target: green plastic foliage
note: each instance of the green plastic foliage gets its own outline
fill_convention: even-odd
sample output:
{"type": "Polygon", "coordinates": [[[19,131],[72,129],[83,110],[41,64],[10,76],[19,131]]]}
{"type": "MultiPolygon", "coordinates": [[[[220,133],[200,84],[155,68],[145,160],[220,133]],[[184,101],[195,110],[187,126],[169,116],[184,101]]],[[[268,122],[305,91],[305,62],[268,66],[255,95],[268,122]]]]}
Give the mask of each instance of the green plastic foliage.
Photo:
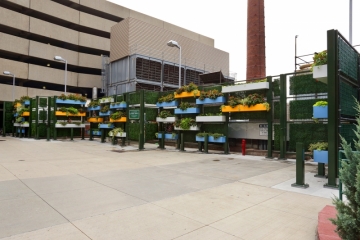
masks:
{"type": "Polygon", "coordinates": [[[341,80],[340,81],[340,96],[341,110],[341,114],[354,117],[356,115],[356,111],[353,104],[354,98],[356,99],[358,94],[357,90],[358,89],[353,87],[347,83],[341,80]]]}
{"type": "Polygon", "coordinates": [[[140,125],[139,123],[129,123],[129,134],[128,132],[129,136],[128,137],[130,140],[139,141],[140,125]]]}
{"type": "Polygon", "coordinates": [[[327,84],[323,83],[324,82],[319,82],[314,79],[312,74],[305,74],[303,75],[298,75],[290,77],[290,94],[293,95],[305,94],[318,93],[327,93],[328,89],[327,84]]]}
{"type": "Polygon", "coordinates": [[[128,98],[129,98],[127,102],[128,102],[129,105],[138,104],[140,104],[140,91],[138,91],[134,92],[128,93],[128,98]]]}
{"type": "MultiPolygon", "coordinates": [[[[290,101],[290,119],[312,119],[313,115],[313,106],[317,101],[318,103],[319,99],[309,99],[305,100],[298,100],[290,101]]],[[[327,101],[327,99],[320,99],[323,101],[327,101]]]]}
{"type": "Polygon", "coordinates": [[[156,104],[157,101],[159,97],[159,92],[151,91],[145,91],[144,94],[145,103],[148,104],[156,104]]]}
{"type": "Polygon", "coordinates": [[[120,102],[124,101],[124,95],[118,95],[114,97],[115,101],[116,102],[120,102]]]}
{"type": "Polygon", "coordinates": [[[153,108],[145,108],[146,117],[146,121],[155,121],[158,114],[158,110],[153,108]]]}
{"type": "Polygon", "coordinates": [[[274,102],[273,107],[273,114],[274,112],[273,118],[276,119],[280,119],[280,103],[281,102],[278,101],[274,102]]]}
{"type": "Polygon", "coordinates": [[[278,124],[274,124],[274,150],[280,150],[280,125],[278,124]]]}
{"type": "Polygon", "coordinates": [[[348,45],[345,41],[340,38],[338,38],[339,56],[339,67],[341,70],[343,72],[353,80],[353,82],[357,84],[358,70],[358,63],[359,53],[352,47],[348,45]]]}
{"type": "Polygon", "coordinates": [[[231,118],[234,119],[239,119],[237,120],[246,119],[261,119],[266,120],[267,118],[267,112],[265,111],[256,111],[254,112],[239,112],[231,113],[231,118]]]}
{"type": "Polygon", "coordinates": [[[327,124],[305,123],[301,123],[303,124],[290,124],[290,130],[289,134],[290,134],[289,150],[292,151],[296,151],[296,142],[300,142],[304,143],[304,147],[307,149],[309,147],[310,143],[321,142],[327,142],[328,140],[328,131],[327,124]]]}
{"type": "Polygon", "coordinates": [[[47,107],[47,97],[42,97],[40,98],[39,96],[39,106],[42,107],[47,107]]]}
{"type": "Polygon", "coordinates": [[[157,123],[146,123],[145,126],[145,137],[146,141],[151,140],[155,138],[155,133],[158,132],[158,127],[157,123]]]}
{"type": "Polygon", "coordinates": [[[272,85],[274,96],[280,96],[280,79],[274,79],[272,85]]]}

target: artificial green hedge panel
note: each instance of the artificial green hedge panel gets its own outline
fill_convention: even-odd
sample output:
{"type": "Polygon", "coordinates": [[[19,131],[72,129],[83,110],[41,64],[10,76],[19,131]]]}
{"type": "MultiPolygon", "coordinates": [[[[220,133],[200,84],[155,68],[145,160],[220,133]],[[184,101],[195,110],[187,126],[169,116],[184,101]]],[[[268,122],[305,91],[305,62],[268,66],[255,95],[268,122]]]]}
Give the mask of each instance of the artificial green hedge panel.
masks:
{"type": "Polygon", "coordinates": [[[158,127],[157,123],[146,123],[145,126],[145,137],[146,141],[150,140],[155,139],[155,133],[159,132],[158,131],[158,127]]]}
{"type": "Polygon", "coordinates": [[[138,123],[129,123],[129,129],[128,138],[131,140],[138,141],[139,139],[140,128],[140,124],[138,123]]]}
{"type": "Polygon", "coordinates": [[[42,107],[47,107],[47,103],[48,99],[46,97],[42,97],[40,98],[39,96],[39,106],[42,107]]]}
{"type": "Polygon", "coordinates": [[[257,111],[255,112],[241,112],[231,113],[231,115],[230,116],[232,120],[237,119],[241,120],[244,119],[259,119],[266,120],[268,112],[266,111],[257,111]]]}
{"type": "Polygon", "coordinates": [[[115,102],[120,102],[124,101],[124,95],[119,95],[115,96],[115,102]]]}
{"type": "Polygon", "coordinates": [[[149,91],[145,91],[144,94],[144,100],[146,104],[156,104],[157,101],[159,97],[159,92],[149,91]]]}
{"type": "Polygon", "coordinates": [[[353,124],[341,124],[340,133],[341,136],[345,138],[345,139],[349,144],[350,142],[353,149],[354,150],[355,150],[354,145],[354,141],[352,140],[357,139],[357,138],[355,134],[354,130],[356,130],[356,126],[353,124]]]}
{"type": "Polygon", "coordinates": [[[37,98],[32,98],[31,104],[31,108],[36,108],[37,102],[37,100],[36,102],[37,98]]]}
{"type": "Polygon", "coordinates": [[[158,114],[158,109],[150,108],[145,108],[146,117],[146,121],[155,121],[158,114]]]}
{"type": "Polygon", "coordinates": [[[353,116],[354,116],[358,113],[357,112],[354,108],[355,104],[354,98],[357,99],[358,92],[357,88],[352,87],[352,86],[345,82],[340,80],[340,95],[341,113],[342,115],[353,116]]]}
{"type": "Polygon", "coordinates": [[[328,87],[325,83],[317,81],[314,79],[312,74],[305,74],[303,75],[298,75],[290,77],[290,95],[308,94],[313,93],[327,93],[328,91],[328,87]]]}
{"type": "Polygon", "coordinates": [[[225,124],[221,123],[219,124],[202,124],[201,128],[201,132],[218,133],[225,134],[225,124]]]}
{"type": "Polygon", "coordinates": [[[280,102],[276,101],[277,102],[273,102],[273,118],[276,119],[280,119],[280,102]]]}
{"type": "Polygon", "coordinates": [[[274,150],[280,150],[280,126],[279,124],[275,124],[273,125],[274,129],[274,150]]]}
{"type": "Polygon", "coordinates": [[[140,104],[140,91],[136,91],[138,92],[134,92],[128,93],[128,99],[127,101],[129,105],[136,104],[140,104]]]}
{"type": "Polygon", "coordinates": [[[13,111],[14,109],[14,104],[11,102],[4,102],[5,110],[7,112],[13,111]]]}
{"type": "Polygon", "coordinates": [[[320,142],[327,142],[328,140],[328,125],[326,124],[307,123],[304,123],[300,124],[290,124],[289,141],[289,150],[292,151],[296,151],[296,143],[301,141],[304,145],[306,151],[311,143],[320,142]]]}
{"type": "Polygon", "coordinates": [[[280,79],[274,79],[272,85],[274,96],[280,96],[280,79]]]}
{"type": "Polygon", "coordinates": [[[327,99],[309,99],[305,100],[296,100],[290,101],[290,119],[312,119],[313,115],[313,105],[318,101],[327,101],[327,99]]]}
{"type": "Polygon", "coordinates": [[[220,113],[221,111],[220,112],[220,107],[218,106],[210,106],[202,105],[204,106],[203,110],[204,108],[203,112],[206,113],[220,113]]]}

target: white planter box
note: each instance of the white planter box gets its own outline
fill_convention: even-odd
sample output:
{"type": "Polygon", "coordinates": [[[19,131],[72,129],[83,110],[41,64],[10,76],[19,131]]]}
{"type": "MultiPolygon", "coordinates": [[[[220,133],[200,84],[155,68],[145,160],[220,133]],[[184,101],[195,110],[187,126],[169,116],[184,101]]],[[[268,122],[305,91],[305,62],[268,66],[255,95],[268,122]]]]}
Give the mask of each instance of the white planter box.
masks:
{"type": "Polygon", "coordinates": [[[100,98],[99,103],[109,103],[114,102],[114,98],[110,98],[112,99],[101,99],[100,98]]]}
{"type": "Polygon", "coordinates": [[[196,116],[196,122],[225,122],[226,120],[226,116],[196,116]]]}
{"type": "Polygon", "coordinates": [[[251,83],[241,84],[230,86],[223,86],[222,89],[222,93],[226,93],[242,91],[246,91],[264,89],[269,89],[269,83],[267,82],[261,82],[257,83],[251,83]]]}
{"type": "Polygon", "coordinates": [[[176,121],[178,118],[176,117],[171,117],[163,118],[157,117],[156,120],[158,122],[172,123],[176,121]]]}
{"type": "Polygon", "coordinates": [[[197,126],[195,127],[191,126],[190,129],[187,129],[185,130],[180,127],[174,127],[174,130],[178,130],[191,131],[198,131],[201,129],[197,126]]]}
{"type": "Polygon", "coordinates": [[[29,127],[29,123],[24,124],[18,123],[14,123],[14,125],[12,126],[19,127],[29,127]]]}
{"type": "Polygon", "coordinates": [[[327,84],[327,63],[326,65],[314,66],[313,69],[313,78],[316,79],[316,80],[327,84]]]}
{"type": "Polygon", "coordinates": [[[85,124],[79,124],[81,125],[73,124],[67,124],[63,126],[62,124],[55,124],[55,128],[85,128],[85,124]]]}
{"type": "MultiPolygon", "coordinates": [[[[121,132],[123,133],[118,132],[120,133],[117,133],[115,137],[126,137],[126,132],[121,132]]],[[[109,136],[113,136],[113,133],[111,132],[109,132],[109,136]]]]}

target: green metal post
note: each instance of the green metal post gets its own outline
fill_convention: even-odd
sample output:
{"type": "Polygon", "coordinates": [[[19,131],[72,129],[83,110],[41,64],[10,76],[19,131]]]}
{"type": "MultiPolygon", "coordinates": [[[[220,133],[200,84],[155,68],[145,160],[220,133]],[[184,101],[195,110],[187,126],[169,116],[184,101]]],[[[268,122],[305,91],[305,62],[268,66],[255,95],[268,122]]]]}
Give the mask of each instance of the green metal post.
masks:
{"type": "Polygon", "coordinates": [[[19,137],[22,138],[23,136],[22,132],[23,128],[21,127],[18,128],[19,132],[19,137]]]}
{"type": "Polygon", "coordinates": [[[282,74],[280,76],[280,155],[279,159],[286,159],[286,148],[287,138],[287,113],[286,84],[286,75],[282,74]]]}
{"type": "Polygon", "coordinates": [[[50,100],[51,102],[51,97],[48,97],[48,101],[46,102],[48,102],[47,111],[47,141],[50,141],[50,129],[52,125],[51,120],[51,107],[50,100]]]}
{"type": "Polygon", "coordinates": [[[90,134],[89,140],[92,141],[93,141],[93,132],[91,128],[91,122],[90,124],[90,131],[89,136],[90,134]]]}
{"type": "Polygon", "coordinates": [[[122,147],[126,146],[125,141],[126,143],[126,137],[122,137],[124,138],[121,138],[122,143],[121,144],[122,147]]]}
{"type": "Polygon", "coordinates": [[[226,116],[225,119],[226,119],[225,126],[225,131],[224,136],[225,134],[225,140],[226,138],[224,145],[224,154],[229,154],[229,142],[228,138],[229,132],[229,117],[230,113],[226,113],[225,116],[226,116]]]}
{"type": "Polygon", "coordinates": [[[178,138],[177,141],[176,146],[176,150],[180,150],[181,140],[181,136],[180,131],[177,131],[178,138]]]}
{"type": "Polygon", "coordinates": [[[73,141],[73,128],[70,129],[71,141],[73,141]]]}
{"type": "MultiPolygon", "coordinates": [[[[129,107],[127,107],[125,111],[126,111],[127,121],[125,124],[125,130],[127,134],[126,137],[126,139],[128,143],[128,145],[130,145],[129,134],[130,136],[129,127],[129,107]]],[[[126,101],[129,106],[129,99],[130,101],[129,94],[127,93],[123,95],[124,97],[124,101],[126,101]]]]}
{"type": "Polygon", "coordinates": [[[272,159],[272,144],[273,126],[273,90],[272,77],[270,76],[267,77],[267,81],[269,84],[269,88],[267,92],[267,102],[269,103],[270,107],[270,109],[267,114],[268,132],[267,151],[267,156],[266,158],[272,159]]]}
{"type": "Polygon", "coordinates": [[[339,117],[339,93],[338,89],[339,82],[337,74],[338,72],[338,31],[336,30],[329,30],[327,33],[327,57],[328,61],[327,65],[328,95],[328,183],[323,187],[338,188],[336,181],[337,167],[339,144],[339,131],[338,127],[340,126],[339,117]]]}
{"type": "Polygon", "coordinates": [[[198,151],[201,152],[202,152],[202,142],[199,141],[198,144],[198,151]]]}
{"type": "Polygon", "coordinates": [[[144,148],[144,123],[145,125],[144,116],[145,111],[144,100],[145,102],[144,95],[144,90],[140,90],[140,124],[139,142],[139,150],[143,150],[144,148]]]}
{"type": "Polygon", "coordinates": [[[181,133],[181,138],[180,151],[185,151],[184,146],[184,139],[183,135],[185,134],[181,133]]]}
{"type": "Polygon", "coordinates": [[[208,153],[208,136],[207,134],[204,138],[204,153],[208,153]]]}
{"type": "Polygon", "coordinates": [[[162,132],[161,145],[161,149],[165,149],[165,131],[162,132]]]}
{"type": "Polygon", "coordinates": [[[325,164],[323,163],[318,163],[318,172],[315,176],[314,174],[314,177],[324,178],[326,177],[325,172],[325,164]]]}
{"type": "Polygon", "coordinates": [[[3,107],[3,131],[2,136],[5,137],[6,137],[6,126],[5,121],[6,117],[5,119],[6,113],[6,108],[7,102],[4,102],[3,107]]]}
{"type": "Polygon", "coordinates": [[[38,109],[39,105],[39,98],[37,95],[36,100],[36,110],[37,116],[35,122],[36,120],[36,132],[35,139],[37,139],[38,141],[39,137],[39,119],[38,121],[39,117],[39,113],[38,109]]]}
{"type": "Polygon", "coordinates": [[[105,143],[105,129],[103,129],[105,128],[101,129],[101,143],[105,143]]]}
{"type": "Polygon", "coordinates": [[[290,185],[293,187],[306,188],[310,187],[309,186],[308,184],[305,184],[305,174],[304,155],[304,144],[302,143],[296,143],[296,183],[290,185]]]}

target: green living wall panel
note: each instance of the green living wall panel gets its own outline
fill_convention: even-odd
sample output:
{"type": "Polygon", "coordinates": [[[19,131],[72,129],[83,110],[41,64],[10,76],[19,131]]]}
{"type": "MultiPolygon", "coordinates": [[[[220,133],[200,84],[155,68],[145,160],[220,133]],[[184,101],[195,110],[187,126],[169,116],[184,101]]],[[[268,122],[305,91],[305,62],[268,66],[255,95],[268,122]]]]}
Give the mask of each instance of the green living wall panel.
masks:
{"type": "Polygon", "coordinates": [[[318,101],[327,101],[327,99],[308,99],[304,100],[296,100],[290,101],[290,119],[312,119],[313,115],[313,105],[318,101]]]}
{"type": "Polygon", "coordinates": [[[349,84],[341,80],[340,81],[340,97],[341,113],[342,115],[351,116],[356,116],[357,112],[354,108],[355,104],[355,98],[356,100],[358,95],[357,88],[353,87],[349,84]]]}
{"type": "Polygon", "coordinates": [[[280,125],[278,124],[274,124],[274,150],[280,150],[280,125]]]}
{"type": "Polygon", "coordinates": [[[308,94],[317,93],[327,93],[328,91],[328,85],[322,82],[319,82],[314,79],[312,74],[305,74],[303,75],[298,75],[290,77],[290,95],[308,94]]]}
{"type": "Polygon", "coordinates": [[[341,136],[349,143],[351,143],[353,149],[355,150],[354,141],[354,139],[357,140],[356,134],[355,134],[354,130],[356,130],[356,125],[352,124],[348,123],[350,124],[341,124],[340,133],[341,136]]]}
{"type": "Polygon", "coordinates": [[[146,124],[145,125],[145,137],[146,141],[150,140],[155,139],[155,133],[159,132],[158,131],[158,124],[156,123],[148,123],[146,124]]]}
{"type": "Polygon", "coordinates": [[[145,108],[146,117],[146,121],[155,121],[158,114],[158,109],[152,108],[145,108]]]}
{"type": "Polygon", "coordinates": [[[300,124],[290,124],[289,141],[289,150],[292,151],[296,151],[296,144],[297,142],[301,142],[304,144],[305,150],[309,148],[310,143],[321,142],[327,142],[328,140],[328,126],[327,124],[315,123],[302,123],[300,124]]]}
{"type": "Polygon", "coordinates": [[[146,104],[156,104],[157,101],[159,97],[159,92],[149,91],[145,91],[144,94],[144,100],[146,104]]]}
{"type": "Polygon", "coordinates": [[[129,130],[128,137],[130,140],[137,141],[139,140],[140,126],[140,124],[138,123],[129,123],[129,130]]]}

